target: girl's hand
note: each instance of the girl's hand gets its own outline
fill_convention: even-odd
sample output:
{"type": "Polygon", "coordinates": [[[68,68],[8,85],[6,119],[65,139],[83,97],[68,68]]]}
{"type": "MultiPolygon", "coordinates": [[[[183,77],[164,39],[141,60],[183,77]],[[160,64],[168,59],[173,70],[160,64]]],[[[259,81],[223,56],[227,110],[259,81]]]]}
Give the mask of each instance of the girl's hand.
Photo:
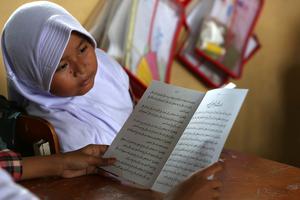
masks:
{"type": "Polygon", "coordinates": [[[116,160],[115,158],[102,158],[103,153],[104,154],[108,147],[107,145],[89,145],[85,147],[76,151],[71,152],[64,154],[59,154],[62,158],[62,163],[61,176],[65,178],[69,178],[83,175],[97,173],[97,167],[102,166],[112,165],[116,160]]]}
{"type": "Polygon", "coordinates": [[[171,200],[178,200],[183,199],[190,200],[194,200],[205,199],[203,200],[217,199],[220,195],[219,189],[222,185],[222,183],[218,180],[210,180],[207,178],[216,173],[222,169],[220,163],[216,163],[211,166],[201,171],[197,172],[176,186],[168,193],[164,199],[171,200]]]}

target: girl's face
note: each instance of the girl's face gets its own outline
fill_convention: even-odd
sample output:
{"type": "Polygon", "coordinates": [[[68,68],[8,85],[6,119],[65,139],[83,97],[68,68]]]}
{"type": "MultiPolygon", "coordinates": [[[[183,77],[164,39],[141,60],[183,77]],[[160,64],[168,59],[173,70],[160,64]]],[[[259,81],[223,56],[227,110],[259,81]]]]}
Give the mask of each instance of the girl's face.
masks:
{"type": "Polygon", "coordinates": [[[94,85],[94,80],[97,70],[97,61],[95,52],[94,48],[88,40],[83,36],[75,32],[73,32],[68,43],[58,67],[53,77],[50,89],[50,92],[55,95],[63,97],[78,96],[86,94],[94,85]]]}

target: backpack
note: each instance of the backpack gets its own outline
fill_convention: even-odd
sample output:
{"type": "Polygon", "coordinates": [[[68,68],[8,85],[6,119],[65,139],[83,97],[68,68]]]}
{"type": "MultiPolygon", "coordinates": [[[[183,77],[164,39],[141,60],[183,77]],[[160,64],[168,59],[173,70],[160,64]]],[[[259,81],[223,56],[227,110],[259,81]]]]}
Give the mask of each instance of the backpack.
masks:
{"type": "Polygon", "coordinates": [[[3,149],[7,148],[13,150],[17,149],[16,148],[16,124],[18,117],[25,111],[19,106],[18,106],[16,102],[7,100],[7,98],[2,95],[0,95],[0,150],[3,149]]]}

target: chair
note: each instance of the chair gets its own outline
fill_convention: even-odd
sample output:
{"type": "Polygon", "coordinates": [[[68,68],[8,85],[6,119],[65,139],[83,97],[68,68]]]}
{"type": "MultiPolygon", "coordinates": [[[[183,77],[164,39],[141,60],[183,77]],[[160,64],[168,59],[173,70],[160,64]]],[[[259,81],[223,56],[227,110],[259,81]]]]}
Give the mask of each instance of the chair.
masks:
{"type": "Polygon", "coordinates": [[[131,91],[133,96],[134,96],[134,99],[138,101],[143,95],[145,91],[147,88],[147,86],[140,81],[135,75],[126,68],[125,67],[123,68],[127,74],[129,78],[130,88],[131,91]]]}
{"type": "Polygon", "coordinates": [[[43,142],[48,142],[50,151],[51,154],[55,154],[60,152],[60,149],[57,135],[56,135],[54,127],[47,121],[46,120],[39,117],[32,116],[26,115],[21,115],[18,119],[16,123],[16,143],[17,151],[21,153],[23,157],[24,156],[31,156],[35,155],[34,150],[34,144],[38,143],[39,141],[43,140],[43,142]]]}

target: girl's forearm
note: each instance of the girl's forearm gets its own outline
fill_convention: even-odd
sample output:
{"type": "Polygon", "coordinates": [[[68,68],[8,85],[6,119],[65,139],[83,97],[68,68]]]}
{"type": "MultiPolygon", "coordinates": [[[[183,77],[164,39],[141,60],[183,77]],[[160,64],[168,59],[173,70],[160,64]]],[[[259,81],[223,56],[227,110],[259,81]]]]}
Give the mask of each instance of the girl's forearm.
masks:
{"type": "Polygon", "coordinates": [[[58,154],[59,155],[44,156],[24,157],[22,162],[23,166],[23,173],[21,178],[22,180],[35,178],[49,176],[60,176],[63,170],[63,164],[62,157],[58,154]]]}

